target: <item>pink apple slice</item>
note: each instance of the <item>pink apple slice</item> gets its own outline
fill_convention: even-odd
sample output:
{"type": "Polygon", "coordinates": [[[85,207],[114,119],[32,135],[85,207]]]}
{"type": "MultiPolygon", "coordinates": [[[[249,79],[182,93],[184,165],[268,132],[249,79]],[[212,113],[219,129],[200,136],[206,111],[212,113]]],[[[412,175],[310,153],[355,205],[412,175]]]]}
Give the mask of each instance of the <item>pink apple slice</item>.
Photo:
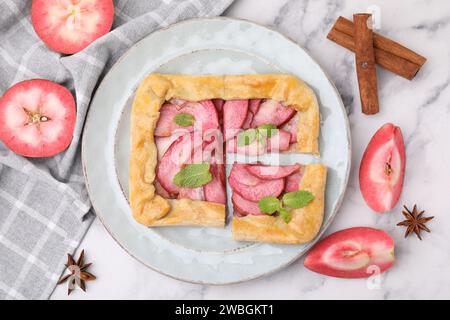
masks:
{"type": "Polygon", "coordinates": [[[283,106],[283,104],[277,101],[273,100],[267,100],[261,104],[258,111],[254,116],[252,123],[252,127],[257,127],[261,125],[268,124],[272,124],[276,126],[280,126],[290,120],[296,113],[294,109],[290,107],[283,106]]]}
{"type": "Polygon", "coordinates": [[[322,240],[313,247],[304,260],[304,266],[315,272],[330,276],[344,278],[366,278],[370,276],[374,273],[381,273],[389,269],[394,264],[394,241],[385,231],[364,227],[356,227],[334,233],[322,240]]]}
{"type": "Polygon", "coordinates": [[[226,192],[224,182],[225,184],[225,168],[224,164],[216,165],[212,165],[210,170],[213,178],[209,183],[203,186],[206,201],[224,204],[226,204],[226,192]]]}
{"type": "Polygon", "coordinates": [[[185,111],[181,112],[182,108],[181,108],[174,104],[169,103],[165,103],[160,110],[160,114],[154,133],[155,136],[162,137],[168,137],[172,135],[174,131],[179,130],[183,130],[187,132],[191,132],[194,130],[194,126],[190,126],[184,127],[177,125],[175,121],[175,116],[181,113],[191,114],[195,119],[195,116],[192,109],[186,109],[185,111]]]}
{"type": "Polygon", "coordinates": [[[169,100],[169,103],[174,105],[178,108],[176,109],[181,109],[187,101],[182,99],[173,98],[169,100]]]}
{"type": "Polygon", "coordinates": [[[234,163],[232,167],[232,169],[229,176],[233,175],[237,177],[239,181],[239,183],[248,186],[255,186],[263,181],[250,173],[247,169],[247,165],[243,164],[234,163]]]}
{"type": "Polygon", "coordinates": [[[205,197],[203,187],[200,187],[196,188],[180,188],[179,192],[178,199],[186,199],[197,200],[201,201],[205,200],[205,197]]]}
{"type": "Polygon", "coordinates": [[[255,114],[258,112],[262,99],[250,99],[249,102],[249,111],[255,114]]]}
{"type": "Polygon", "coordinates": [[[257,179],[261,182],[254,184],[256,180],[250,177],[253,176],[246,170],[244,166],[238,166],[235,164],[232,169],[229,178],[229,182],[232,189],[246,199],[254,202],[258,202],[262,198],[267,196],[271,196],[278,197],[284,189],[284,179],[265,180],[261,180],[255,177],[253,177],[257,179]],[[247,183],[249,182],[253,183],[250,185],[247,183]]]}
{"type": "Polygon", "coordinates": [[[237,135],[241,128],[247,116],[248,108],[248,100],[229,100],[224,103],[223,110],[223,122],[225,137],[225,142],[237,135]]]}
{"type": "Polygon", "coordinates": [[[171,197],[171,196],[168,192],[168,191],[164,189],[161,185],[157,179],[154,183],[155,189],[157,194],[163,197],[163,198],[170,199],[171,197]]]}
{"type": "Polygon", "coordinates": [[[301,166],[297,164],[293,165],[280,166],[258,165],[248,165],[245,167],[247,171],[258,178],[266,180],[270,180],[284,178],[296,172],[300,171],[301,166]]]}
{"type": "Polygon", "coordinates": [[[265,153],[267,149],[267,144],[265,140],[256,139],[251,143],[249,145],[241,146],[237,146],[237,142],[236,138],[234,138],[226,142],[226,151],[229,153],[235,153],[243,155],[252,156],[256,156],[261,155],[265,153]]]}
{"type": "Polygon", "coordinates": [[[225,102],[223,99],[212,99],[212,101],[216,109],[219,114],[222,113],[223,109],[223,106],[225,102]]]}
{"type": "Polygon", "coordinates": [[[298,113],[282,127],[282,129],[290,133],[290,144],[296,143],[297,141],[297,137],[298,125],[300,116],[298,113]]]}
{"type": "Polygon", "coordinates": [[[300,187],[300,182],[303,175],[302,169],[301,168],[299,172],[296,172],[286,177],[285,186],[285,192],[289,192],[298,191],[300,187]]]}
{"type": "Polygon", "coordinates": [[[72,139],[76,118],[75,101],[69,90],[59,84],[43,79],[34,79],[18,83],[9,89],[0,100],[0,138],[6,146],[16,153],[28,157],[49,157],[60,153],[68,147],[72,139]]]}
{"type": "Polygon", "coordinates": [[[405,167],[405,149],[402,134],[400,128],[388,123],[381,127],[372,138],[365,151],[360,165],[359,178],[361,192],[366,202],[371,209],[377,212],[384,212],[389,211],[395,207],[399,199],[402,190],[405,167]]]}
{"type": "Polygon", "coordinates": [[[257,202],[253,202],[246,199],[241,196],[238,193],[234,192],[232,196],[232,202],[236,213],[236,211],[241,214],[238,216],[243,216],[251,214],[252,215],[263,215],[263,214],[260,210],[257,202]]]}
{"type": "Polygon", "coordinates": [[[114,5],[112,0],[79,0],[75,1],[69,0],[33,0],[31,10],[32,24],[37,34],[48,47],[57,52],[68,54],[72,54],[82,50],[94,41],[109,32],[112,26],[114,17],[114,5]]]}
{"type": "Polygon", "coordinates": [[[278,129],[274,135],[273,133],[269,139],[268,137],[267,150],[268,152],[274,151],[278,152],[279,151],[287,151],[289,148],[290,144],[291,134],[288,132],[284,130],[278,129]]]}
{"type": "Polygon", "coordinates": [[[174,194],[179,193],[180,188],[173,183],[174,176],[187,164],[191,163],[193,156],[199,149],[202,150],[203,143],[201,139],[195,136],[194,133],[182,135],[170,146],[161,159],[158,164],[156,172],[158,180],[164,189],[166,189],[169,193],[174,194]]]}
{"type": "Polygon", "coordinates": [[[247,129],[251,128],[251,124],[253,119],[253,113],[249,111],[248,110],[247,116],[242,126],[242,129],[247,129]]]}
{"type": "Polygon", "coordinates": [[[203,136],[204,145],[203,146],[203,158],[196,161],[199,162],[207,162],[213,164],[224,164],[223,143],[223,137],[221,131],[218,129],[211,129],[204,133],[203,136]]]}
{"type": "Polygon", "coordinates": [[[191,132],[195,130],[202,132],[205,132],[211,129],[219,128],[218,116],[217,112],[211,101],[202,101],[200,102],[185,102],[181,107],[170,103],[165,103],[160,110],[160,115],[154,132],[155,136],[164,136],[166,137],[172,135],[177,130],[183,130],[187,132],[191,132]],[[179,114],[191,114],[194,118],[194,122],[193,126],[188,126],[184,127],[179,125],[175,122],[175,117],[179,114]]]}
{"type": "Polygon", "coordinates": [[[158,159],[159,161],[173,143],[181,136],[187,133],[183,130],[176,130],[173,134],[167,137],[155,137],[155,143],[157,148],[158,154],[158,159]]]}

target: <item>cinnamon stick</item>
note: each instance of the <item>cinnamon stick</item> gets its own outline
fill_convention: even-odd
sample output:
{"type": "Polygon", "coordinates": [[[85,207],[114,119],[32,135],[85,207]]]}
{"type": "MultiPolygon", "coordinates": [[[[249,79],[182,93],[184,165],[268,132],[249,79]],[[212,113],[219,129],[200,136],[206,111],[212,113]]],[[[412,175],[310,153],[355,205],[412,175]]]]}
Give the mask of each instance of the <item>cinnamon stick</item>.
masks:
{"type": "MultiPolygon", "coordinates": [[[[411,81],[420,69],[422,65],[426,62],[426,58],[420,55],[396,42],[376,33],[373,33],[373,37],[375,60],[377,64],[386,69],[411,81]]],[[[355,51],[354,28],[354,24],[352,21],[340,16],[326,38],[354,52],[355,51]]]]}
{"type": "Polygon", "coordinates": [[[378,93],[377,88],[377,77],[376,73],[373,37],[373,32],[368,26],[368,21],[371,17],[372,14],[360,13],[353,15],[354,25],[355,52],[356,68],[361,101],[362,113],[369,115],[379,113],[378,93]]]}

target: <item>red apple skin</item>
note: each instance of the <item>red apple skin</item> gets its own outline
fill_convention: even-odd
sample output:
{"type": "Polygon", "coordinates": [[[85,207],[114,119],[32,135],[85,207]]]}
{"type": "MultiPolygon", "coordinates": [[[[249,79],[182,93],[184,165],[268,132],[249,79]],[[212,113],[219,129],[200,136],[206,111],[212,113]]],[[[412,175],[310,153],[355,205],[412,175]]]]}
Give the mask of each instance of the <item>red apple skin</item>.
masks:
{"type": "Polygon", "coordinates": [[[395,261],[394,252],[394,240],[385,231],[366,227],[355,227],[333,233],[316,244],[308,253],[304,261],[304,266],[314,272],[329,276],[341,278],[366,278],[374,274],[374,266],[379,268],[379,273],[382,273],[391,268],[395,261]]]}
{"type": "Polygon", "coordinates": [[[400,128],[388,122],[380,128],[372,138],[367,147],[362,158],[360,168],[359,175],[360,189],[364,199],[369,207],[376,212],[380,213],[390,211],[396,206],[401,194],[403,184],[406,160],[404,143],[402,134],[400,128]]]}

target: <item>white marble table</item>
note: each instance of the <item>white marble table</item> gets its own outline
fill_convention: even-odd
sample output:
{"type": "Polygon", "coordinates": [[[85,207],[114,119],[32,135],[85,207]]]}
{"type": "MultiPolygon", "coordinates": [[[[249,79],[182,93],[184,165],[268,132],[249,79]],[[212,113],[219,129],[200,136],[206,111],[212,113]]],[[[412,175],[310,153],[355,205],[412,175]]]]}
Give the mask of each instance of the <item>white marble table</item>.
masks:
{"type": "MultiPolygon", "coordinates": [[[[352,131],[353,152],[351,177],[343,205],[327,233],[354,226],[370,226],[386,230],[395,238],[397,260],[393,269],[383,275],[378,286],[363,280],[342,280],[317,275],[303,268],[302,259],[285,269],[265,278],[228,286],[211,286],[190,284],[171,279],[147,268],[127,254],[111,237],[96,219],[80,247],[88,250],[88,259],[95,263],[91,271],[99,276],[97,281],[88,284],[88,293],[77,290],[68,298],[91,299],[252,299],[329,299],[342,298],[371,299],[450,298],[450,195],[450,153],[449,149],[450,127],[450,2],[442,0],[361,1],[347,0],[332,1],[322,0],[238,0],[227,12],[228,16],[249,19],[275,28],[292,38],[308,50],[329,74],[339,90],[348,109],[352,131]],[[378,5],[381,10],[381,32],[386,35],[403,43],[427,57],[428,61],[415,80],[411,82],[385,71],[378,71],[381,112],[377,115],[368,117],[361,114],[352,54],[326,39],[326,35],[335,19],[340,15],[349,17],[355,12],[365,11],[371,5],[378,5]],[[406,144],[407,162],[405,185],[399,205],[391,213],[375,214],[364,203],[358,187],[358,170],[360,158],[371,135],[385,122],[393,122],[402,128],[406,144]],[[436,218],[429,224],[433,234],[425,234],[423,242],[412,236],[404,240],[403,230],[394,225],[402,219],[401,208],[402,203],[409,205],[417,204],[436,218]]],[[[64,300],[67,296],[65,287],[59,286],[51,298],[64,300]]]]}

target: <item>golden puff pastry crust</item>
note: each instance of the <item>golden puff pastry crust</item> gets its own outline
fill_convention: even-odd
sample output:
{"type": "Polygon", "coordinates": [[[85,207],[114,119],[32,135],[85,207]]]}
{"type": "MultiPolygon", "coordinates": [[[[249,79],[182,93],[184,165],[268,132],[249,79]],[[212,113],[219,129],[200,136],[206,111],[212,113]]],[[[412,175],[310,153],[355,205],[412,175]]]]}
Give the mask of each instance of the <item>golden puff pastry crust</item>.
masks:
{"type": "Polygon", "coordinates": [[[304,208],[291,210],[292,218],[288,224],[279,216],[272,216],[266,215],[262,216],[250,215],[243,217],[233,217],[232,226],[233,239],[241,241],[254,241],[284,244],[298,244],[311,241],[318,233],[322,224],[324,211],[324,196],[327,170],[325,166],[320,164],[305,165],[305,172],[300,182],[299,189],[310,191],[314,196],[314,200],[304,208]]]}
{"type": "Polygon", "coordinates": [[[129,181],[130,191],[130,203],[133,215],[138,222],[147,226],[182,225],[225,226],[226,209],[224,205],[203,201],[196,201],[187,199],[175,200],[168,200],[156,194],[154,185],[157,160],[157,151],[154,139],[154,132],[159,116],[159,110],[165,101],[174,98],[191,101],[197,101],[219,98],[224,100],[237,99],[264,98],[280,101],[295,108],[300,114],[300,119],[297,131],[297,149],[301,152],[318,154],[319,116],[319,108],[315,94],[304,82],[293,76],[281,74],[254,74],[244,75],[206,76],[151,74],[143,80],[138,88],[133,102],[131,118],[131,148],[129,181]]]}

